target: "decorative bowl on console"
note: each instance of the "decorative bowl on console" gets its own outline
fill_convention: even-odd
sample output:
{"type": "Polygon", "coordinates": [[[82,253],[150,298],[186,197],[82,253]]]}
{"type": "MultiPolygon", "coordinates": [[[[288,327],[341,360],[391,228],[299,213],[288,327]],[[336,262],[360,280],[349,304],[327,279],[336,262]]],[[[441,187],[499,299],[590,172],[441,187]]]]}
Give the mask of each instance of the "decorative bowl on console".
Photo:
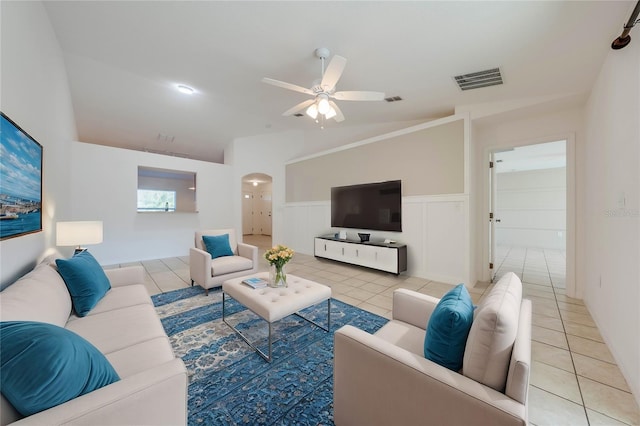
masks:
{"type": "Polygon", "coordinates": [[[368,233],[358,233],[359,238],[360,236],[360,240],[361,242],[365,242],[369,241],[370,237],[370,234],[368,233]]]}

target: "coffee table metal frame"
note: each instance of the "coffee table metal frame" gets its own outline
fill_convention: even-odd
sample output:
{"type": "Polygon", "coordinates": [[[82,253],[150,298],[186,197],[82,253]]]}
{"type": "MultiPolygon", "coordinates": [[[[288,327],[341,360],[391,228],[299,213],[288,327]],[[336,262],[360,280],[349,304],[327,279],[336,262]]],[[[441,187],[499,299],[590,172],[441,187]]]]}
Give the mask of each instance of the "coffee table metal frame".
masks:
{"type": "MultiPolygon", "coordinates": [[[[252,312],[264,320],[268,323],[268,354],[266,354],[253,343],[236,327],[229,323],[226,319],[226,294],[223,290],[222,294],[223,298],[222,303],[222,316],[223,322],[229,326],[234,331],[253,349],[264,359],[268,362],[272,362],[272,342],[273,332],[272,327],[274,322],[270,322],[254,312],[254,311],[247,307],[252,312]]],[[[326,328],[317,322],[300,314],[299,310],[292,313],[325,331],[330,332],[330,326],[331,298],[327,298],[327,326],[326,328]]],[[[307,306],[304,309],[323,303],[323,301],[307,306]]],[[[234,300],[244,306],[241,302],[229,295],[228,297],[234,300]]]]}

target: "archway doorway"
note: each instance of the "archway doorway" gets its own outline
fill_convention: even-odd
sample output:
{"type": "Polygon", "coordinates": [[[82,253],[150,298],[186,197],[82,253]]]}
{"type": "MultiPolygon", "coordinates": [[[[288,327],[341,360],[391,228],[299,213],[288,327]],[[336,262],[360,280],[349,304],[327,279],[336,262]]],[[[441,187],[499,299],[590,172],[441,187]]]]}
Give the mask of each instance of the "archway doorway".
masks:
{"type": "Polygon", "coordinates": [[[262,173],[251,173],[242,177],[242,225],[243,241],[250,244],[266,249],[272,246],[272,177],[262,173]]]}

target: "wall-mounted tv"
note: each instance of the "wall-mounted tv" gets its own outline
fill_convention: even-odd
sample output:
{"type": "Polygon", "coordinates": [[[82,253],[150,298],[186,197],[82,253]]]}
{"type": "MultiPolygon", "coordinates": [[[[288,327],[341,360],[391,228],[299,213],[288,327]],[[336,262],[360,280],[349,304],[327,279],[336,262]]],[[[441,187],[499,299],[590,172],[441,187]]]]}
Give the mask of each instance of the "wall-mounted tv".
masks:
{"type": "Polygon", "coordinates": [[[333,227],[402,232],[401,211],[401,180],[383,182],[344,186],[331,188],[331,226],[333,227]]]}
{"type": "Polygon", "coordinates": [[[43,150],[42,146],[8,117],[0,111],[0,240],[41,231],[42,227],[42,172],[43,150]]]}

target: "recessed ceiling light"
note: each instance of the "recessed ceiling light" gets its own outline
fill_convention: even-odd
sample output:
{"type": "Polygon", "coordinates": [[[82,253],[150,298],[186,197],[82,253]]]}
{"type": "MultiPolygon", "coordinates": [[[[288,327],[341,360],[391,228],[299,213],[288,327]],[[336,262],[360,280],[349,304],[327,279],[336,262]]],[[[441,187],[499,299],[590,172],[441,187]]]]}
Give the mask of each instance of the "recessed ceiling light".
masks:
{"type": "Polygon", "coordinates": [[[178,84],[177,87],[178,91],[182,92],[181,93],[192,95],[195,91],[194,89],[188,86],[182,84],[178,84]]]}

